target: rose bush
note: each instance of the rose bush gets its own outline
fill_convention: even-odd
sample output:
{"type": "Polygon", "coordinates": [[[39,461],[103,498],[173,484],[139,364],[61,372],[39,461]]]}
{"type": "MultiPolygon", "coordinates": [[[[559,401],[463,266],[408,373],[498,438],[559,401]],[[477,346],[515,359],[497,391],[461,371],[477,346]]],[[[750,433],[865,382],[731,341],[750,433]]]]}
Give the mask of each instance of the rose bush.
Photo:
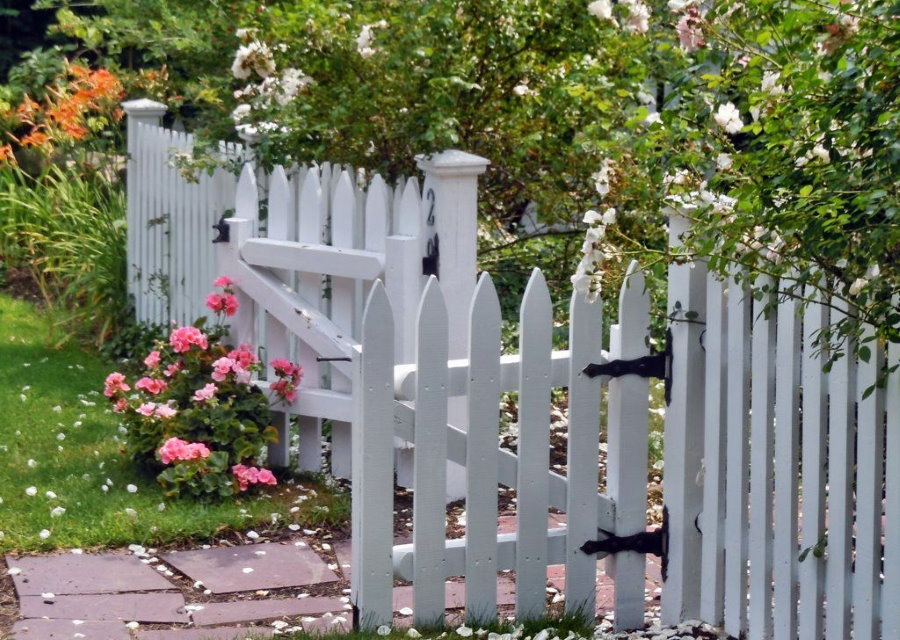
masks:
{"type": "MultiPolygon", "coordinates": [[[[259,467],[257,461],[266,443],[277,441],[277,432],[270,424],[272,418],[268,399],[253,382],[253,374],[261,371],[262,365],[249,344],[233,348],[222,343],[228,330],[220,321],[238,311],[231,280],[223,277],[214,282],[224,291],[209,296],[206,303],[217,315],[218,323],[206,330],[204,318],[192,325],[174,328],[166,342],[159,342],[143,361],[143,374],[131,385],[124,374],[115,371],[106,378],[104,392],[122,418],[126,431],[126,452],[135,462],[159,471],[157,479],[170,497],[188,495],[202,499],[224,498],[246,490],[256,484],[272,485],[277,482],[270,470],[259,467]]],[[[277,396],[291,402],[302,377],[302,369],[286,360],[272,362],[278,380],[271,386],[277,396]]]]}

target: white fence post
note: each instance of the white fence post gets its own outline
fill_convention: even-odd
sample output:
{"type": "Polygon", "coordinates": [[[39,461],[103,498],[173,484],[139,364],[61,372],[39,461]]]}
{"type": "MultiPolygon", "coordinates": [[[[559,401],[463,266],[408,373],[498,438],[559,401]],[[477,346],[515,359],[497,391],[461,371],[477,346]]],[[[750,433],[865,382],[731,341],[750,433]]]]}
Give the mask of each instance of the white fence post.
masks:
{"type": "MultiPolygon", "coordinates": [[[[896,604],[900,595],[900,456],[896,455],[886,456],[885,469],[885,521],[884,579],[881,603],[882,613],[882,634],[884,638],[900,637],[900,608],[896,604]]],[[[886,451],[900,451],[900,343],[891,343],[888,348],[888,368],[897,367],[887,376],[886,387],[887,434],[886,451]]]]}
{"type": "MultiPolygon", "coordinates": [[[[689,263],[672,263],[669,270],[668,311],[677,312],[671,324],[673,356],[672,367],[672,400],[666,414],[664,444],[665,467],[664,501],[668,508],[670,531],[668,577],[662,596],[661,618],[664,625],[699,617],[700,554],[701,546],[700,534],[695,527],[695,521],[702,508],[702,490],[696,480],[700,470],[703,450],[704,414],[703,388],[705,377],[705,360],[700,339],[705,319],[705,285],[706,267],[703,262],[696,261],[689,263]]],[[[669,244],[674,248],[682,246],[682,235],[689,230],[689,223],[682,213],[669,209],[669,244]]]]}
{"type": "MultiPolygon", "coordinates": [[[[428,242],[438,253],[436,268],[446,303],[449,310],[449,358],[464,358],[467,352],[468,338],[468,320],[466,312],[475,288],[477,272],[477,176],[484,172],[489,163],[487,159],[457,150],[448,150],[430,157],[418,159],[418,167],[426,173],[422,196],[422,230],[421,241],[427,250],[428,242]]],[[[465,468],[448,461],[448,499],[452,500],[465,497],[465,468]]],[[[449,400],[448,417],[451,424],[465,430],[466,405],[462,398],[449,400]]]]}
{"type": "Polygon", "coordinates": [[[146,136],[142,131],[141,125],[159,126],[161,118],[166,114],[167,108],[164,104],[143,98],[124,102],[121,105],[127,116],[127,151],[128,155],[126,177],[127,201],[127,284],[129,294],[134,297],[138,322],[150,320],[142,311],[141,298],[141,290],[147,276],[143,271],[142,261],[137,257],[141,254],[140,239],[147,226],[146,216],[140,215],[143,210],[142,201],[147,195],[148,187],[145,183],[146,167],[140,166],[144,156],[139,151],[145,146],[146,136]]]}
{"type": "Polygon", "coordinates": [[[363,319],[361,334],[363,347],[355,347],[353,357],[354,417],[352,423],[352,549],[351,600],[355,608],[355,626],[364,631],[370,631],[384,624],[391,625],[393,573],[392,550],[393,522],[393,408],[394,397],[393,378],[394,356],[393,316],[389,300],[380,282],[376,282],[370,294],[363,319]]]}

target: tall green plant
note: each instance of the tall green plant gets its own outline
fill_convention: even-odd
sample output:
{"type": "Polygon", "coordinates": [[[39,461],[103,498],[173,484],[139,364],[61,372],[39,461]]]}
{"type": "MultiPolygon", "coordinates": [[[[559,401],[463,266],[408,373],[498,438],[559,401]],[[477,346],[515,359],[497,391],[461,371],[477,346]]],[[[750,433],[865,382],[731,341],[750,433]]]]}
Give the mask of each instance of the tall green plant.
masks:
{"type": "Polygon", "coordinates": [[[58,311],[67,337],[80,333],[88,334],[97,344],[101,344],[126,320],[126,263],[125,194],[121,184],[94,174],[75,174],[62,167],[52,166],[38,177],[32,177],[17,167],[11,166],[5,169],[0,180],[0,257],[9,266],[27,269],[37,283],[48,309],[58,311]]]}

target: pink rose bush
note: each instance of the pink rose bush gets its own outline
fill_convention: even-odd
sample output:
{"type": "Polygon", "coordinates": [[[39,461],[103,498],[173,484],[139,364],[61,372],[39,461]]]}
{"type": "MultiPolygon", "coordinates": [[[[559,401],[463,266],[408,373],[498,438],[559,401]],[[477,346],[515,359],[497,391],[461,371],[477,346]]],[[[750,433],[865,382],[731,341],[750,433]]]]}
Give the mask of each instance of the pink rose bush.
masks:
{"type": "MultiPolygon", "coordinates": [[[[237,311],[238,303],[231,280],[222,276],[213,283],[224,292],[210,295],[206,303],[217,315],[217,323],[208,327],[203,318],[192,326],[174,327],[166,340],[157,341],[143,360],[141,372],[132,383],[120,372],[111,373],[105,380],[103,393],[108,398],[127,431],[125,453],[137,462],[158,471],[157,479],[169,497],[190,496],[203,500],[222,499],[257,487],[277,485],[274,473],[258,465],[257,460],[265,445],[277,439],[267,396],[253,383],[254,376],[264,368],[251,345],[232,347],[223,343],[228,329],[222,322],[237,311]]],[[[277,378],[270,386],[277,397],[288,402],[294,402],[302,376],[302,368],[281,358],[271,363],[277,378]]]]}

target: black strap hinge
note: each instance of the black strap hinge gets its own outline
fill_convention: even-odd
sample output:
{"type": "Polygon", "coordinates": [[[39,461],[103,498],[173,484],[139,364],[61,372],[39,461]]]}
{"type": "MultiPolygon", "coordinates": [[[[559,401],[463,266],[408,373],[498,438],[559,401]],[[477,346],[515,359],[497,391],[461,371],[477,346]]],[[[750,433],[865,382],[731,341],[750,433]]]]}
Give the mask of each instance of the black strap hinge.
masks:
{"type": "Polygon", "coordinates": [[[671,372],[672,346],[671,329],[666,332],[666,343],[663,351],[631,360],[618,359],[602,364],[592,363],[583,368],[583,373],[592,378],[601,375],[606,375],[614,378],[626,375],[637,375],[643,377],[651,377],[665,380],[665,397],[667,406],[671,400],[671,372]]]}
{"type": "Polygon", "coordinates": [[[211,227],[219,233],[212,241],[214,243],[230,243],[230,226],[226,221],[226,216],[224,213],[218,222],[211,227]]]}
{"type": "Polygon", "coordinates": [[[664,582],[667,578],[669,538],[668,515],[667,507],[663,507],[663,522],[661,527],[649,532],[641,532],[627,536],[617,536],[600,528],[598,531],[607,537],[602,540],[588,540],[579,549],[586,554],[593,554],[601,552],[612,554],[624,551],[633,551],[639,553],[655,555],[662,558],[662,578],[664,582]]]}

